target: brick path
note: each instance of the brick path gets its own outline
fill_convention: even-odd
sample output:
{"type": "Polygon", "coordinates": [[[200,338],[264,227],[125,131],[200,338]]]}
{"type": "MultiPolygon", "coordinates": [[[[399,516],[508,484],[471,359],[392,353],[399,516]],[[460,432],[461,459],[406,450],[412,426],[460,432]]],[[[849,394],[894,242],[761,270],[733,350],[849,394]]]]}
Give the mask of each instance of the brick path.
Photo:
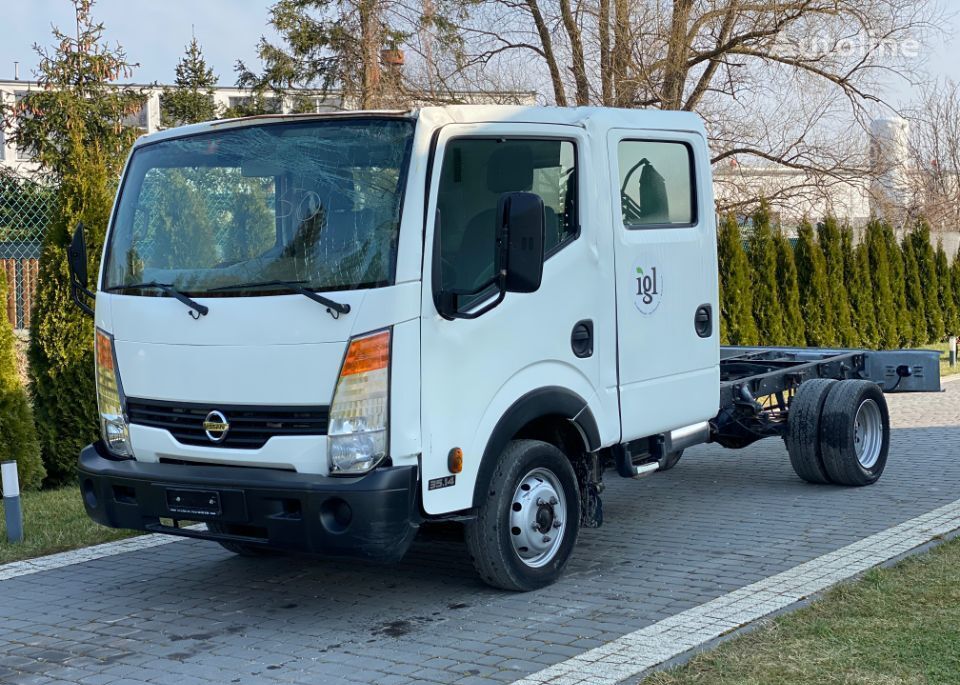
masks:
{"type": "Polygon", "coordinates": [[[213,544],[188,541],[122,554],[0,582],[0,683],[169,683],[187,685],[218,683],[402,684],[415,682],[476,684],[507,683],[744,586],[783,571],[960,498],[960,383],[949,383],[946,393],[889,397],[895,430],[888,469],[878,485],[861,489],[808,485],[794,477],[781,442],[769,439],[739,452],[711,446],[691,450],[673,471],[633,483],[608,474],[604,527],[584,531],[567,573],[559,584],[532,594],[506,594],[484,587],[474,574],[455,528],[438,528],[423,536],[400,566],[384,567],[296,558],[258,560],[234,557],[213,544]]]}

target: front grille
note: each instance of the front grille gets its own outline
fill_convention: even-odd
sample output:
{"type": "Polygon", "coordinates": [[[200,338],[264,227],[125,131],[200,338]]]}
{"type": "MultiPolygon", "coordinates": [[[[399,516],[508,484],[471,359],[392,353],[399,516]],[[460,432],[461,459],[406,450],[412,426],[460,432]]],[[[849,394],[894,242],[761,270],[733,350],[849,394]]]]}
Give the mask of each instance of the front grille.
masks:
{"type": "Polygon", "coordinates": [[[127,398],[127,415],[130,423],[154,428],[165,429],[181,444],[240,449],[259,449],[273,436],[285,436],[326,435],[329,410],[326,406],[256,407],[245,405],[192,404],[127,398]],[[225,439],[219,442],[212,441],[206,434],[203,424],[208,414],[214,410],[222,412],[230,426],[225,439]]]}

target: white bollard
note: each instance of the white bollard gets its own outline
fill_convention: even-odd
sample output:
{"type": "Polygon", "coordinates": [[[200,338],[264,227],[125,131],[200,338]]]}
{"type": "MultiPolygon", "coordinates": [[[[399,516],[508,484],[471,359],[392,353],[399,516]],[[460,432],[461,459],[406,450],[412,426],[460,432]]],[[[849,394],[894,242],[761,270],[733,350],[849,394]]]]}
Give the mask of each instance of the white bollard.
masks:
{"type": "Polygon", "coordinates": [[[2,488],[7,534],[8,542],[23,542],[23,521],[17,467],[16,462],[12,461],[0,462],[0,484],[2,488]]]}
{"type": "Polygon", "coordinates": [[[958,354],[957,345],[957,336],[950,336],[948,339],[948,344],[949,366],[954,367],[957,365],[957,352],[958,354]]]}

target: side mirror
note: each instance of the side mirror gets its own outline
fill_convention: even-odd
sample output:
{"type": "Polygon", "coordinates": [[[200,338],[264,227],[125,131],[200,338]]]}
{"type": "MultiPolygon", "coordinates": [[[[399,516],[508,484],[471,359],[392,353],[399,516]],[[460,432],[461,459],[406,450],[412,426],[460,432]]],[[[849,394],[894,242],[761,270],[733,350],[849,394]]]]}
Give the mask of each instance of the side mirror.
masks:
{"type": "Polygon", "coordinates": [[[84,228],[82,223],[78,223],[67,251],[67,257],[72,298],[77,306],[87,315],[93,317],[95,312],[90,305],[84,301],[83,297],[94,299],[96,295],[87,288],[88,277],[87,266],[87,252],[85,243],[84,228]]]}
{"type": "Polygon", "coordinates": [[[85,288],[88,280],[87,265],[87,255],[83,224],[79,223],[76,228],[68,249],[68,264],[73,282],[80,286],[85,288]]]}
{"type": "Polygon", "coordinates": [[[544,255],[544,236],[545,232],[544,205],[542,199],[536,194],[524,192],[510,192],[502,195],[499,201],[497,216],[501,219],[500,233],[502,242],[500,267],[504,275],[503,287],[506,292],[521,293],[535,292],[541,286],[544,255]]]}

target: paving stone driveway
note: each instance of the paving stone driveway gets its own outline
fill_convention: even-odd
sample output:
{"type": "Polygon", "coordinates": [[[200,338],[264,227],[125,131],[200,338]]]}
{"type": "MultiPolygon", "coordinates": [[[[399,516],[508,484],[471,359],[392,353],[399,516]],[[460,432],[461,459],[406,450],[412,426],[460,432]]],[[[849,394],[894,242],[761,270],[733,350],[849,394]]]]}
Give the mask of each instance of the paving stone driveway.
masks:
{"type": "Polygon", "coordinates": [[[566,576],[553,587],[530,594],[507,594],[484,587],[474,574],[456,530],[440,528],[422,537],[400,565],[385,567],[298,559],[240,559],[207,542],[184,541],[0,582],[0,683],[170,683],[181,685],[220,683],[380,683],[506,683],[608,641],[960,498],[960,383],[949,383],[946,393],[890,397],[894,427],[890,465],[879,484],[860,489],[808,485],[795,478],[781,442],[769,439],[739,452],[711,446],[691,450],[674,470],[636,483],[609,475],[603,528],[583,532],[566,576]]]}

